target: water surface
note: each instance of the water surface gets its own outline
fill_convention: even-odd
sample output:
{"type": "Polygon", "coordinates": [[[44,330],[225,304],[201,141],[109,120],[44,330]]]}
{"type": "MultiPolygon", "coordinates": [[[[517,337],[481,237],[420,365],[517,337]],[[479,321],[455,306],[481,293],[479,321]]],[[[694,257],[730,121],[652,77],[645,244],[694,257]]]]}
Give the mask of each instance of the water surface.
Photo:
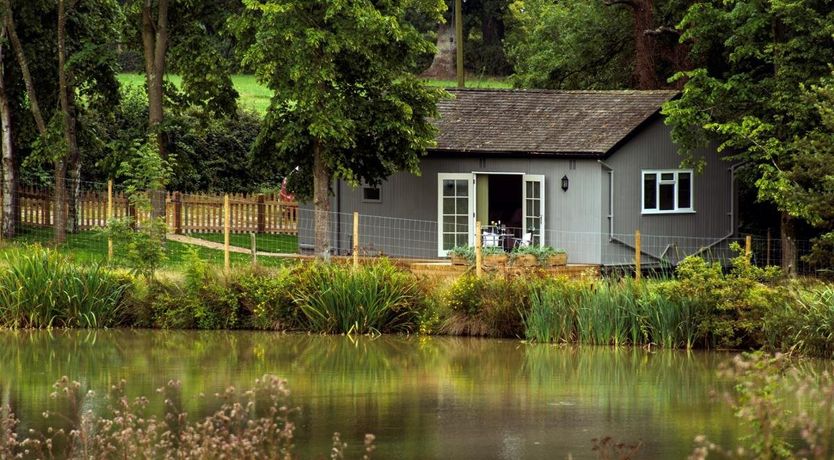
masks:
{"type": "Polygon", "coordinates": [[[594,458],[591,439],[608,435],[627,442],[643,441],[640,458],[684,458],[691,452],[693,438],[700,433],[728,446],[740,433],[737,422],[728,409],[709,395],[723,384],[716,377],[717,366],[732,355],[719,353],[593,348],[572,348],[525,344],[515,340],[450,338],[385,337],[374,339],[243,332],[181,332],[119,330],[111,331],[0,332],[0,390],[23,421],[21,429],[44,424],[41,413],[53,404],[47,397],[55,380],[64,374],[101,393],[120,379],[128,380],[128,394],[156,397],[155,390],[174,378],[182,382],[184,404],[190,415],[206,414],[216,408],[213,398],[199,398],[200,394],[212,395],[230,385],[247,389],[256,378],[268,372],[288,379],[292,394],[292,404],[300,408],[295,450],[303,458],[327,458],[333,432],[338,430],[349,444],[357,447],[366,432],[378,437],[376,458],[449,458],[464,459],[567,458],[594,458]]]}

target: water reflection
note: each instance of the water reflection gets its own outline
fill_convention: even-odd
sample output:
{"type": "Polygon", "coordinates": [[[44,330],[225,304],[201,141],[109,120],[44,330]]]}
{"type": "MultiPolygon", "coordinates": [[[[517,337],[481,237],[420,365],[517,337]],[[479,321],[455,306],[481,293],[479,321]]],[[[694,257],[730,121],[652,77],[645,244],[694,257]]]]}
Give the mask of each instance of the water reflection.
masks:
{"type": "Polygon", "coordinates": [[[630,441],[644,441],[643,458],[683,458],[690,452],[694,435],[705,432],[714,440],[727,443],[737,436],[737,423],[727,409],[711,401],[710,390],[722,385],[715,378],[716,366],[731,355],[718,353],[648,352],[633,349],[573,348],[523,344],[517,341],[458,338],[385,337],[376,339],[241,332],[181,332],[120,330],[106,331],[0,332],[0,385],[4,396],[23,420],[22,429],[42,424],[41,411],[58,409],[48,398],[52,383],[63,374],[83,383],[84,388],[102,391],[120,379],[127,379],[129,395],[152,395],[171,378],[182,381],[184,405],[190,414],[207,414],[214,406],[199,394],[213,394],[231,384],[246,389],[257,376],[270,372],[289,379],[294,404],[302,408],[298,420],[297,449],[302,458],[323,458],[327,454],[332,433],[338,431],[356,446],[367,431],[377,434],[379,458],[565,458],[570,451],[575,459],[591,457],[591,438],[607,435],[630,441]]]}

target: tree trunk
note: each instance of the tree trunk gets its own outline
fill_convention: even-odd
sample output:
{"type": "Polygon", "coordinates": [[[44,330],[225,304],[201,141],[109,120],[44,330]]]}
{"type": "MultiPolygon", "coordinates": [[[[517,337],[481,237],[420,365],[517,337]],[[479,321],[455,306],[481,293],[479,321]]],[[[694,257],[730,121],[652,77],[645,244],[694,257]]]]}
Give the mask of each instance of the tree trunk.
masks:
{"type": "Polygon", "coordinates": [[[168,43],[168,0],[159,0],[156,23],[154,22],[152,0],[145,0],[142,12],[142,35],[149,108],[149,129],[156,134],[159,152],[163,158],[167,157],[167,138],[159,127],[164,117],[164,103],[163,84],[165,73],[166,54],[168,43]]]}
{"type": "Polygon", "coordinates": [[[59,153],[54,162],[54,211],[53,215],[54,235],[54,242],[61,245],[66,239],[67,224],[65,220],[67,216],[65,208],[67,201],[66,167],[68,158],[72,157],[72,150],[77,151],[77,139],[75,133],[75,118],[70,109],[69,93],[71,90],[66,69],[66,28],[67,16],[66,0],[58,0],[57,43],[58,61],[59,98],[62,117],[63,133],[67,149],[67,153],[59,153]]]}
{"type": "Polygon", "coordinates": [[[331,173],[326,163],[322,146],[317,139],[313,144],[313,190],[315,241],[315,250],[317,257],[327,260],[329,259],[331,243],[330,240],[330,201],[329,192],[331,173]]]}
{"type": "MultiPolygon", "coordinates": [[[[12,129],[10,105],[5,90],[4,58],[3,54],[4,46],[0,41],[0,126],[2,130],[0,141],[0,150],[2,150],[2,170],[3,174],[0,178],[2,198],[2,235],[7,238],[14,237],[17,224],[17,188],[16,171],[14,157],[14,149],[12,137],[12,129]]],[[[0,40],[6,40],[6,26],[4,25],[0,31],[0,40]]]]}
{"type": "Polygon", "coordinates": [[[451,24],[447,23],[443,23],[439,25],[437,37],[437,51],[429,68],[421,74],[422,76],[439,78],[452,79],[456,76],[455,58],[456,52],[456,46],[454,42],[455,31],[451,24]]]}
{"type": "MultiPolygon", "coordinates": [[[[142,10],[142,35],[149,109],[149,132],[155,133],[159,154],[165,160],[168,156],[168,139],[161,125],[164,118],[164,99],[163,86],[169,34],[168,27],[168,0],[158,0],[156,23],[153,19],[153,9],[152,0],[145,0],[142,10]]],[[[164,200],[152,199],[151,218],[165,217],[165,205],[164,200]]]]}
{"type": "MultiPolygon", "coordinates": [[[[58,0],[58,13],[57,36],[59,88],[59,98],[62,115],[64,138],[67,148],[66,157],[56,159],[55,170],[66,173],[68,166],[70,170],[70,178],[63,189],[63,193],[59,193],[56,185],[56,202],[60,197],[67,206],[67,222],[59,222],[60,218],[55,220],[55,226],[65,224],[68,231],[74,234],[77,230],[78,224],[78,197],[80,190],[80,157],[77,140],[77,113],[75,105],[74,90],[69,73],[66,66],[67,53],[66,46],[66,30],[67,16],[75,0],[58,0]]],[[[56,238],[60,233],[56,227],[56,238]]]]}
{"type": "Polygon", "coordinates": [[[16,55],[21,71],[27,91],[29,106],[34,118],[37,129],[40,135],[43,136],[47,133],[47,127],[41,112],[33,80],[29,70],[28,61],[16,31],[12,11],[9,0],[3,0],[3,4],[5,11],[5,21],[9,38],[16,55]]]}
{"type": "Polygon", "coordinates": [[[633,3],[634,21],[635,57],[635,78],[638,89],[656,89],[660,87],[657,76],[657,69],[655,63],[655,37],[645,32],[653,28],[654,22],[653,8],[654,0],[638,0],[633,3]]]}
{"type": "Polygon", "coordinates": [[[780,230],[782,257],[781,265],[784,273],[791,276],[796,274],[797,253],[796,242],[796,236],[795,219],[787,213],[782,212],[780,230]]]}

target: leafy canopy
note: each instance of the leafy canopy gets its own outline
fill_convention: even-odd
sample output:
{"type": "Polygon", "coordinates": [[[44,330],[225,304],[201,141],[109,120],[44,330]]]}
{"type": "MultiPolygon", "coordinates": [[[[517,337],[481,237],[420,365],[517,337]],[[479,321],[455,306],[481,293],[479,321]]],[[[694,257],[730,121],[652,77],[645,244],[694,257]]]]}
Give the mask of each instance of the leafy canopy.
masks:
{"type": "Polygon", "coordinates": [[[680,98],[667,104],[664,109],[674,139],[690,159],[697,148],[716,138],[720,143],[719,149],[731,160],[745,161],[754,166],[756,172],[754,179],[760,199],[774,203],[780,210],[820,227],[832,227],[834,203],[834,120],[831,113],[832,95],[831,63],[834,46],[834,3],[830,0],[712,0],[695,4],[689,9],[680,26],[683,31],[682,39],[692,43],[692,56],[699,66],[692,71],[679,73],[676,78],[688,78],[680,98]]]}
{"type": "Polygon", "coordinates": [[[434,51],[434,45],[406,19],[407,15],[420,14],[440,20],[444,5],[442,0],[320,0],[316,1],[244,0],[245,12],[230,21],[242,48],[244,66],[254,70],[258,80],[275,92],[254,149],[260,159],[276,160],[285,176],[297,167],[302,172],[292,176],[299,181],[292,187],[301,193],[310,190],[314,143],[321,147],[328,172],[351,183],[366,182],[374,185],[398,170],[418,172],[419,157],[433,142],[435,132],[428,119],[436,114],[436,103],[444,91],[424,86],[415,76],[417,58],[434,51]]]}

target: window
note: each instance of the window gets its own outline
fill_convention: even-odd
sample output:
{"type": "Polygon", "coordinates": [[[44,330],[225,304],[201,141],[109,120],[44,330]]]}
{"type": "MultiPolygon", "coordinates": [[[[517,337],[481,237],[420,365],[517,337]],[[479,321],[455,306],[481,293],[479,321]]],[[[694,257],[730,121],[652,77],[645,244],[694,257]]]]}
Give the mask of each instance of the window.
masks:
{"type": "Polygon", "coordinates": [[[381,202],[381,190],[379,187],[363,186],[362,191],[363,202],[381,202]]]}
{"type": "Polygon", "coordinates": [[[642,175],[642,214],[677,213],[694,212],[692,195],[693,189],[692,170],[643,170],[642,175]]]}

